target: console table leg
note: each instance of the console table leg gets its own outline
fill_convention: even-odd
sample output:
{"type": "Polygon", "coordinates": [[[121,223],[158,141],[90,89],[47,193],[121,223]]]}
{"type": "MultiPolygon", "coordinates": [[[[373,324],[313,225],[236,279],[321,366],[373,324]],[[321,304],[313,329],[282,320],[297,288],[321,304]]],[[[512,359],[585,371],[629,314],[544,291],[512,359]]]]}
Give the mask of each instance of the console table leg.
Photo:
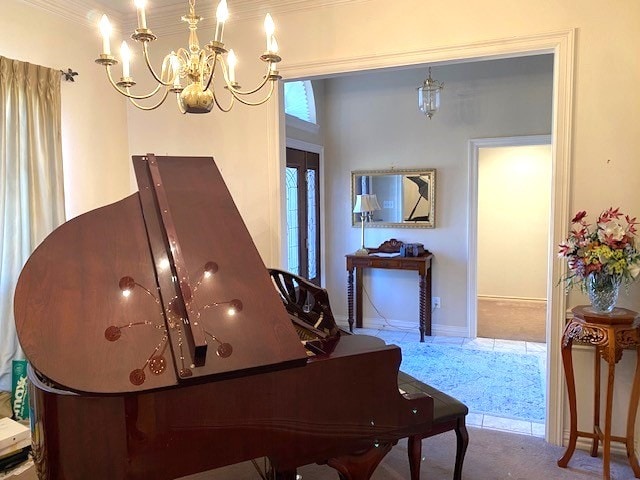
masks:
{"type": "Polygon", "coordinates": [[[432,269],[430,266],[426,271],[425,296],[425,333],[428,337],[432,335],[432,269]]]}
{"type": "Polygon", "coordinates": [[[348,317],[349,331],[353,334],[354,314],[354,274],[353,269],[348,271],[348,286],[347,290],[348,302],[348,317]]]}
{"type": "Polygon", "coordinates": [[[426,280],[424,276],[420,276],[419,285],[419,324],[420,338],[420,342],[424,342],[426,315],[427,304],[426,306],[426,280]]]}
{"type": "Polygon", "coordinates": [[[355,324],[356,328],[363,328],[363,269],[356,266],[355,277],[356,275],[355,286],[355,299],[356,303],[355,310],[355,324]]]}
{"type": "Polygon", "coordinates": [[[577,419],[576,402],[575,381],[572,362],[572,339],[567,337],[567,333],[570,323],[565,330],[562,341],[562,347],[561,351],[567,386],[570,415],[570,435],[568,444],[564,455],[557,462],[558,466],[566,468],[576,448],[577,436],[577,419]]]}
{"type": "Polygon", "coordinates": [[[640,398],[640,346],[636,346],[636,367],[630,399],[626,430],[626,450],[629,461],[636,478],[640,478],[640,466],[634,450],[634,433],[638,406],[640,398]]]}
{"type": "Polygon", "coordinates": [[[610,480],[610,460],[612,420],[612,410],[614,387],[616,356],[616,341],[615,337],[609,339],[610,343],[606,348],[609,350],[606,357],[608,365],[608,371],[605,414],[605,422],[603,440],[603,480],[610,480]]]}
{"type": "MultiPolygon", "coordinates": [[[[595,349],[594,372],[594,409],[593,430],[597,435],[600,425],[600,400],[601,394],[600,390],[601,380],[601,348],[596,346],[595,349]]],[[[592,440],[592,445],[590,455],[597,458],[600,439],[596,434],[592,440]]]]}

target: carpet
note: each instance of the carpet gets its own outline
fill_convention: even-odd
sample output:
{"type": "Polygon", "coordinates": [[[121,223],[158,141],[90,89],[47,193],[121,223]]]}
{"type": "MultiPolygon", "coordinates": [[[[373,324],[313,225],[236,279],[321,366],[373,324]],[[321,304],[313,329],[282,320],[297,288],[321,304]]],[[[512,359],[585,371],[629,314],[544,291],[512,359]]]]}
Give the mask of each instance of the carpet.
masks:
{"type": "MultiPolygon", "coordinates": [[[[470,427],[469,432],[470,441],[463,468],[463,480],[602,480],[602,458],[592,458],[587,451],[577,450],[566,469],[557,467],[556,462],[564,452],[563,448],[551,445],[539,438],[470,427]]],[[[450,431],[423,440],[423,461],[421,465],[421,478],[425,480],[450,480],[452,476],[456,446],[454,432],[450,431]]],[[[406,440],[401,440],[383,460],[370,480],[408,480],[409,476],[406,440]]],[[[261,480],[249,462],[188,476],[181,480],[261,480]]],[[[298,469],[304,480],[336,480],[336,471],[325,465],[313,464],[298,469]]],[[[625,456],[612,455],[612,480],[627,480],[635,478],[625,456]]],[[[26,472],[6,480],[37,480],[36,470],[32,466],[26,472]]]]}
{"type": "Polygon", "coordinates": [[[477,301],[477,336],[481,337],[546,343],[546,301],[497,298],[487,297],[479,297],[477,301]]]}
{"type": "Polygon", "coordinates": [[[539,364],[540,360],[538,355],[484,350],[448,345],[410,342],[396,342],[402,349],[402,360],[401,369],[407,373],[458,399],[467,405],[470,412],[543,423],[545,417],[544,385],[539,364]]]}

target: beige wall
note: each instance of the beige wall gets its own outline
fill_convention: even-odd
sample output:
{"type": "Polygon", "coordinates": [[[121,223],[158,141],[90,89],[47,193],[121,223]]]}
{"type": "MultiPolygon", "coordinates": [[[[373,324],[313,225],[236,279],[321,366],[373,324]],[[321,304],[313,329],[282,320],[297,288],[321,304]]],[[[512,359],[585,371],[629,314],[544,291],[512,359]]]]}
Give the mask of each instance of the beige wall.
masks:
{"type": "Polygon", "coordinates": [[[533,299],[547,299],[547,258],[549,251],[549,222],[551,197],[552,154],[550,145],[485,148],[480,149],[478,163],[478,251],[477,290],[479,296],[533,299]]]}
{"type": "MultiPolygon", "coordinates": [[[[360,246],[360,229],[351,226],[350,172],[354,170],[436,168],[436,229],[366,228],[366,246],[376,246],[391,238],[407,242],[418,242],[434,253],[433,270],[433,294],[441,298],[441,308],[433,312],[434,333],[467,336],[467,224],[469,170],[468,141],[474,138],[547,134],[551,132],[552,84],[552,56],[541,56],[440,66],[433,69],[432,76],[445,83],[440,111],[430,120],[418,111],[416,88],[426,77],[425,68],[377,72],[325,79],[326,136],[325,140],[327,267],[326,281],[335,314],[343,320],[347,315],[346,278],[344,255],[355,251],[360,246]]],[[[365,275],[365,286],[377,308],[392,326],[416,326],[418,312],[417,277],[407,272],[372,270],[365,275]]],[[[365,327],[386,323],[368,302],[364,302],[365,327]]]]}
{"type": "Polygon", "coordinates": [[[66,214],[69,218],[123,198],[131,192],[129,180],[129,164],[125,102],[112,93],[102,68],[94,63],[101,47],[100,39],[96,31],[47,13],[37,8],[29,7],[17,0],[3,0],[0,18],[0,55],[11,58],[63,70],[70,68],[79,73],[74,83],[62,82],[61,90],[62,104],[62,124],[66,214]]]}

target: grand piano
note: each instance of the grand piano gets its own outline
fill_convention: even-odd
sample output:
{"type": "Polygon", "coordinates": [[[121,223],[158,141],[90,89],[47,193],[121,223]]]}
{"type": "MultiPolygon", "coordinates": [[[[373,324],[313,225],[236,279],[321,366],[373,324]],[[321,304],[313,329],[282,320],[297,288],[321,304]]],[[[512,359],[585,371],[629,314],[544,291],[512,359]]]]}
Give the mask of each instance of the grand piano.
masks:
{"type": "Polygon", "coordinates": [[[301,326],[292,323],[212,157],[162,157],[151,154],[132,157],[139,191],[116,203],[82,215],[61,225],[35,250],[22,271],[15,293],[15,317],[19,340],[29,361],[33,448],[37,472],[40,480],[172,479],[257,458],[268,458],[271,479],[294,480],[297,467],[312,463],[328,463],[346,480],[368,480],[378,464],[398,439],[430,430],[434,400],[427,395],[402,396],[396,383],[401,359],[400,349],[369,336],[341,335],[337,328],[326,329],[315,341],[301,340],[301,326]]]}

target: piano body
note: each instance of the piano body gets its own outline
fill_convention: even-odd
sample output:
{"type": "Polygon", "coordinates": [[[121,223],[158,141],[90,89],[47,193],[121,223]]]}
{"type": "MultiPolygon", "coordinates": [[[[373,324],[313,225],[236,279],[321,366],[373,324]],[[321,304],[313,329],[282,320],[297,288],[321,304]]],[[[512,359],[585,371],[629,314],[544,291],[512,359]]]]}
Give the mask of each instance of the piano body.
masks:
{"type": "Polygon", "coordinates": [[[432,397],[405,398],[398,393],[397,378],[401,357],[400,349],[368,336],[341,336],[337,328],[323,341],[302,344],[212,158],[196,157],[157,157],[151,154],[133,158],[139,191],[121,201],[77,217],[59,227],[36,249],[23,269],[15,292],[15,316],[19,340],[29,361],[33,448],[38,477],[42,480],[172,479],[260,457],[269,457],[274,478],[293,479],[297,467],[311,463],[327,463],[338,470],[344,479],[366,480],[397,439],[430,429],[433,411],[432,397]]]}

